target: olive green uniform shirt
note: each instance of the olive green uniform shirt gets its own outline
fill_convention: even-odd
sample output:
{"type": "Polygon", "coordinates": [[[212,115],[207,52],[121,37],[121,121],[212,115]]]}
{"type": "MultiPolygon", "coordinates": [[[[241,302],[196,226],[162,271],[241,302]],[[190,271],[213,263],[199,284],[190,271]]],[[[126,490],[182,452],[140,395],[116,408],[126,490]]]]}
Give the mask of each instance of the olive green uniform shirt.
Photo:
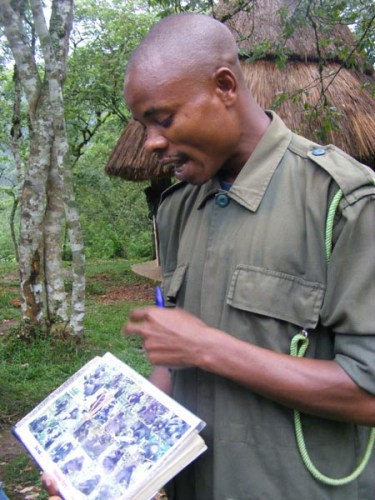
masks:
{"type": "MultiPolygon", "coordinates": [[[[306,356],[310,358],[335,360],[359,386],[375,395],[375,254],[375,200],[374,173],[333,146],[322,148],[291,132],[276,114],[272,114],[272,123],[239,175],[229,192],[222,190],[216,178],[199,187],[179,183],[167,191],[159,209],[158,224],[160,234],[164,292],[170,304],[176,304],[201,318],[208,324],[240,339],[280,353],[289,353],[291,338],[303,329],[308,330],[310,343],[306,356]],[[325,225],[330,202],[340,187],[344,195],[337,212],[333,235],[334,245],[329,265],[325,257],[325,225]]],[[[305,468],[296,445],[292,410],[266,399],[232,381],[194,368],[173,371],[173,396],[207,422],[203,435],[209,450],[176,478],[174,489],[177,500],[326,500],[375,500],[375,463],[373,458],[359,479],[340,487],[326,486],[314,479],[305,468]]],[[[367,443],[368,429],[302,414],[306,444],[312,460],[320,471],[332,477],[343,477],[352,471],[361,458],[367,443]]]]}

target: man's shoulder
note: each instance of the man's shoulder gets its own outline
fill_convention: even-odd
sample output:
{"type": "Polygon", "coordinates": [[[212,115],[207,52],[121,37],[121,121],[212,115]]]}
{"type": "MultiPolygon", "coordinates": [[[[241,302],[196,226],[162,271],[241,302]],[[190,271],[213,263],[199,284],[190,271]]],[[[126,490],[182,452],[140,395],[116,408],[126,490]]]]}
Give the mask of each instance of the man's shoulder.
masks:
{"type": "Polygon", "coordinates": [[[199,191],[199,187],[190,184],[186,182],[177,182],[163,192],[161,196],[160,203],[159,207],[165,205],[170,206],[168,205],[184,204],[188,203],[188,199],[195,199],[199,191]]]}
{"type": "Polygon", "coordinates": [[[359,189],[371,192],[375,192],[375,172],[349,155],[339,148],[331,144],[326,146],[319,145],[300,136],[294,134],[290,149],[309,164],[315,166],[324,171],[331,177],[342,191],[344,196],[348,196],[359,189]]]}
{"type": "Polygon", "coordinates": [[[163,192],[161,196],[161,202],[162,202],[166,199],[171,196],[173,196],[174,193],[183,191],[188,185],[186,182],[178,182],[169,187],[164,191],[163,192]]]}

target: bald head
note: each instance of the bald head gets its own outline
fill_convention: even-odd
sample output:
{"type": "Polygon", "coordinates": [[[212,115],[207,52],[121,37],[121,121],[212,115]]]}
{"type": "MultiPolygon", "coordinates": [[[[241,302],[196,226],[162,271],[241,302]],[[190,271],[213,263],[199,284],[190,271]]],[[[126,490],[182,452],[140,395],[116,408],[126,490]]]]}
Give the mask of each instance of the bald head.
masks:
{"type": "Polygon", "coordinates": [[[206,15],[193,13],[184,13],[170,16],[162,20],[152,27],[148,34],[134,52],[128,64],[127,71],[127,76],[136,68],[147,67],[147,72],[158,71],[162,69],[178,74],[182,72],[191,76],[196,74],[203,78],[223,66],[232,70],[241,81],[242,77],[238,56],[238,50],[235,40],[228,28],[218,21],[206,15]]]}
{"type": "Polygon", "coordinates": [[[220,171],[227,180],[233,180],[238,174],[271,121],[256,103],[248,90],[242,74],[238,56],[238,49],[233,36],[226,26],[206,15],[187,13],[170,16],[157,23],[139,45],[129,61],[125,81],[125,99],[134,118],[146,128],[145,148],[150,152],[156,152],[164,163],[173,161],[178,179],[198,185],[206,182],[220,171]]]}

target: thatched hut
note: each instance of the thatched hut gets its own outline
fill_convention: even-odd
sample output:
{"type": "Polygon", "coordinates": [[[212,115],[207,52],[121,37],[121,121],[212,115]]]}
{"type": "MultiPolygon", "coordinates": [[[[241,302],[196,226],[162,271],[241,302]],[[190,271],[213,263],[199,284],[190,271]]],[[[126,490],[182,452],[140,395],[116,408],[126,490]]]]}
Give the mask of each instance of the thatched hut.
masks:
{"type": "MultiPolygon", "coordinates": [[[[322,24],[307,26],[303,24],[289,37],[285,36],[280,16],[281,8],[288,17],[294,16],[297,25],[298,19],[297,0],[253,0],[247,10],[240,10],[233,15],[230,11],[238,7],[237,3],[226,3],[216,8],[215,17],[226,24],[235,36],[240,49],[241,64],[248,87],[260,105],[265,109],[275,109],[290,129],[320,143],[332,143],[366,164],[375,167],[375,101],[365,86],[375,83],[373,67],[363,70],[365,60],[354,49],[354,36],[346,25],[329,26],[322,24]],[[280,66],[280,48],[285,58],[284,64],[280,66]],[[326,45],[319,42],[329,37],[330,42],[326,45]]],[[[156,156],[144,151],[145,134],[141,125],[131,120],[122,133],[105,167],[106,174],[134,181],[151,180],[150,190],[155,201],[174,173],[170,170],[162,168],[156,156]]]]}
{"type": "Polygon", "coordinates": [[[164,183],[166,179],[170,179],[173,173],[170,167],[163,167],[158,160],[157,155],[148,153],[143,147],[145,140],[145,132],[141,124],[135,120],[131,119],[124,129],[105,167],[105,171],[108,175],[121,177],[126,180],[134,181],[138,182],[148,180],[160,181],[164,183]]]}
{"type": "Polygon", "coordinates": [[[265,109],[274,108],[290,128],[300,134],[322,143],[333,143],[361,161],[375,167],[375,101],[365,86],[375,83],[374,73],[373,69],[360,54],[356,53],[354,35],[346,25],[340,24],[332,25],[320,23],[318,17],[312,18],[311,23],[295,29],[291,36],[286,36],[280,16],[282,9],[288,8],[287,17],[290,22],[298,26],[298,18],[307,12],[299,12],[297,8],[298,2],[294,0],[256,0],[248,11],[240,11],[232,16],[228,14],[228,4],[218,9],[217,16],[227,18],[225,22],[237,39],[242,60],[242,68],[249,88],[261,106],[265,109]],[[285,60],[284,64],[280,65],[280,52],[285,60]]]}
{"type": "MultiPolygon", "coordinates": [[[[372,66],[363,71],[363,58],[351,49],[354,45],[354,36],[346,25],[327,26],[321,23],[317,26],[303,26],[295,30],[291,37],[285,37],[280,19],[280,9],[288,9],[288,15],[298,17],[297,0],[254,0],[247,11],[242,10],[231,16],[231,2],[216,9],[215,17],[223,20],[233,33],[239,45],[243,71],[249,88],[263,109],[274,108],[292,130],[321,143],[333,143],[361,161],[375,167],[375,102],[365,85],[375,82],[372,66]],[[278,62],[281,47],[287,57],[283,68],[278,62]],[[319,46],[319,41],[327,37],[328,30],[330,43],[319,46]],[[331,130],[326,126],[336,122],[338,126],[331,130]],[[350,50],[344,61],[345,47],[350,50]]],[[[106,174],[134,181],[151,180],[156,188],[162,179],[162,184],[173,175],[170,169],[163,169],[155,156],[144,151],[143,146],[145,138],[143,129],[138,123],[131,120],[122,133],[105,167],[106,174]]]]}
{"type": "Polygon", "coordinates": [[[139,182],[144,181],[149,181],[149,186],[144,189],[147,204],[149,211],[149,216],[153,222],[154,250],[154,254],[155,260],[141,264],[137,264],[133,266],[133,271],[137,274],[148,277],[154,280],[161,280],[159,264],[159,248],[158,233],[156,227],[156,213],[161,194],[165,189],[171,185],[171,179],[173,175],[172,167],[163,167],[158,160],[156,154],[151,154],[144,150],[145,132],[142,126],[132,118],[123,131],[105,167],[105,171],[108,175],[120,177],[126,180],[139,182]]]}

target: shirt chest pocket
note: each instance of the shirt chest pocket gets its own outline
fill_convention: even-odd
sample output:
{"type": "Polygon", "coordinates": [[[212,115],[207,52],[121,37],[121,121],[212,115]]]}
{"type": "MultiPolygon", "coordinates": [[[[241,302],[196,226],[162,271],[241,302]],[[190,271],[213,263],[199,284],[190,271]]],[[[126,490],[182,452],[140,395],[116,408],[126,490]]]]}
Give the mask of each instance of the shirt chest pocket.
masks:
{"type": "Polygon", "coordinates": [[[226,302],[231,306],[238,309],[284,321],[297,325],[303,328],[315,328],[318,322],[325,291],[325,286],[321,283],[310,281],[288,274],[254,266],[238,265],[232,277],[226,302]]]}
{"type": "Polygon", "coordinates": [[[165,274],[163,281],[163,292],[166,299],[166,306],[172,306],[176,303],[177,297],[180,293],[184,280],[188,265],[184,263],[185,264],[179,264],[174,271],[165,274]]]}

